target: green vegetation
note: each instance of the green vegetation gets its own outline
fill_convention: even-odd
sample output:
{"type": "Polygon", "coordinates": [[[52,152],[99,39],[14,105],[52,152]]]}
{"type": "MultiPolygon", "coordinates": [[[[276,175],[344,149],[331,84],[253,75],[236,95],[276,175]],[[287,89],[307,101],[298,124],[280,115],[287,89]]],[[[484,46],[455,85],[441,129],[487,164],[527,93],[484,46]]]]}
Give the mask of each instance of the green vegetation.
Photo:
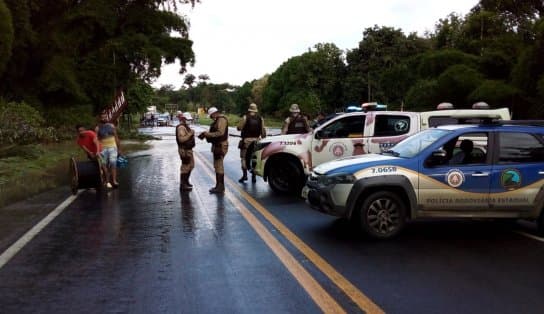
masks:
{"type": "MultiPolygon", "coordinates": [[[[74,157],[78,160],[86,160],[86,156],[73,140],[58,143],[44,144],[13,145],[3,146],[0,149],[0,207],[10,203],[58,186],[69,184],[69,158],[74,157]]],[[[147,149],[150,146],[143,141],[122,141],[123,153],[128,153],[139,150],[147,149]]]]}
{"type": "Polygon", "coordinates": [[[274,118],[281,119],[287,115],[289,106],[293,103],[298,103],[302,110],[312,116],[321,111],[330,112],[341,111],[348,106],[375,101],[388,105],[389,109],[400,109],[418,111],[434,109],[439,102],[452,102],[456,108],[467,108],[477,101],[487,102],[491,107],[509,107],[516,119],[544,117],[544,44],[544,3],[540,1],[513,1],[481,0],[465,17],[453,13],[437,21],[434,30],[422,37],[414,33],[406,34],[400,29],[377,25],[364,29],[362,38],[357,47],[343,52],[332,43],[319,43],[301,55],[291,57],[272,73],[240,86],[232,86],[228,84],[208,84],[209,77],[187,74],[182,89],[175,91],[172,86],[165,86],[156,92],[153,104],[177,103],[185,110],[194,111],[199,107],[217,106],[222,112],[242,114],[251,102],[256,103],[265,119],[274,118]]]}
{"type": "Polygon", "coordinates": [[[181,7],[194,4],[199,0],[144,0],[140,1],[106,0],[71,1],[44,0],[40,1],[0,0],[0,97],[11,103],[25,103],[37,109],[47,121],[47,127],[62,128],[94,117],[105,107],[110,104],[117,89],[122,88],[131,102],[130,110],[136,113],[149,104],[149,81],[159,76],[162,63],[180,63],[182,73],[187,65],[194,63],[194,55],[185,17],[177,13],[181,7]],[[65,111],[73,111],[75,107],[80,114],[76,119],[65,111]],[[63,119],[67,115],[70,119],[63,119]]]}

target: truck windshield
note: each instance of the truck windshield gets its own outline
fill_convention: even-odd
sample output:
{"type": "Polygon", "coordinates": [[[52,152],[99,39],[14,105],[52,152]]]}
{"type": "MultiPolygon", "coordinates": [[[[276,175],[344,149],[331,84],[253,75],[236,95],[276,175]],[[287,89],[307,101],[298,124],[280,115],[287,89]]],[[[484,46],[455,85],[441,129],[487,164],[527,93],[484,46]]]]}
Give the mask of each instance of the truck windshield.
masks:
{"type": "Polygon", "coordinates": [[[394,154],[396,156],[404,158],[410,158],[415,156],[427,147],[444,136],[451,132],[451,131],[440,129],[427,129],[407,138],[396,145],[392,148],[390,153],[394,154]]]}

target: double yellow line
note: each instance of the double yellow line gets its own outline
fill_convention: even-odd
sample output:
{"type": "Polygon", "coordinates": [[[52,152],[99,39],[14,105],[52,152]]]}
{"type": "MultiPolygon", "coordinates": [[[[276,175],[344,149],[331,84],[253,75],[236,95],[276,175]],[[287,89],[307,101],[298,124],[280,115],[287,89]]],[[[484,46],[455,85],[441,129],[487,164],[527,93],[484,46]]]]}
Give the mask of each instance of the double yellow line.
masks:
{"type": "MultiPolygon", "coordinates": [[[[232,193],[226,190],[225,195],[237,208],[240,213],[248,222],[257,233],[307,292],[317,305],[326,313],[345,313],[345,311],[336,301],[308,272],[294,257],[268,230],[250,210],[232,193]]],[[[384,311],[367,297],[363,293],[336,270],[268,211],[256,200],[239,186],[231,180],[225,177],[226,185],[235,190],[271,224],[295,247],[303,254],[362,310],[367,313],[384,313],[384,311]]],[[[204,169],[211,177],[215,177],[212,171],[213,166],[199,153],[195,151],[195,157],[199,159],[205,165],[204,169]]]]}

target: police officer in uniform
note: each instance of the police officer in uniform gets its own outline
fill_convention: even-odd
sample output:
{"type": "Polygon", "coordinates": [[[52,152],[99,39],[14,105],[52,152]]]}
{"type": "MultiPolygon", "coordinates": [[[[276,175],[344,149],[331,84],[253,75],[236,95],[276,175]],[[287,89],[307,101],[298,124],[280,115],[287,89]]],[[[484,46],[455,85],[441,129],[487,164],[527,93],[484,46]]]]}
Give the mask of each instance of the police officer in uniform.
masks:
{"type": "MultiPolygon", "coordinates": [[[[253,102],[249,107],[247,113],[240,120],[237,126],[237,130],[241,131],[241,138],[239,146],[240,151],[241,165],[243,176],[238,181],[241,183],[247,181],[247,174],[249,158],[248,153],[248,147],[255,141],[266,136],[266,130],[264,126],[264,120],[258,113],[257,105],[253,102]]],[[[255,174],[252,174],[252,183],[256,182],[255,174]]]]}
{"type": "Polygon", "coordinates": [[[186,118],[181,111],[177,111],[177,115],[179,123],[176,127],[176,139],[178,147],[178,152],[181,160],[180,175],[180,191],[192,191],[192,184],[190,184],[189,179],[191,172],[194,168],[194,158],[192,149],[195,145],[194,132],[187,124],[186,118]]]}
{"type": "Polygon", "coordinates": [[[298,104],[292,104],[289,110],[291,114],[284,122],[282,129],[281,134],[296,134],[307,133],[311,131],[308,120],[305,116],[301,114],[298,104]]]}
{"type": "Polygon", "coordinates": [[[201,133],[198,137],[201,139],[205,139],[212,144],[212,152],[214,160],[214,167],[216,175],[216,186],[209,190],[210,193],[221,194],[225,192],[224,179],[224,173],[223,160],[228,150],[228,121],[226,117],[220,113],[216,107],[211,107],[208,111],[208,115],[213,121],[210,127],[209,131],[201,133]]]}

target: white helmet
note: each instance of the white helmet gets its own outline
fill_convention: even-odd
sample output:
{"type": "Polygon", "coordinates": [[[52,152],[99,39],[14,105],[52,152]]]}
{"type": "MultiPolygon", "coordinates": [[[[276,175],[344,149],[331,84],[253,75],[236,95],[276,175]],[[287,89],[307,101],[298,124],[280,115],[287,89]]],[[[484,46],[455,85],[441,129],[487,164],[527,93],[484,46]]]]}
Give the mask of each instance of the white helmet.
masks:
{"type": "Polygon", "coordinates": [[[216,107],[212,107],[208,109],[208,116],[210,116],[214,113],[219,111],[218,110],[216,107]]]}

